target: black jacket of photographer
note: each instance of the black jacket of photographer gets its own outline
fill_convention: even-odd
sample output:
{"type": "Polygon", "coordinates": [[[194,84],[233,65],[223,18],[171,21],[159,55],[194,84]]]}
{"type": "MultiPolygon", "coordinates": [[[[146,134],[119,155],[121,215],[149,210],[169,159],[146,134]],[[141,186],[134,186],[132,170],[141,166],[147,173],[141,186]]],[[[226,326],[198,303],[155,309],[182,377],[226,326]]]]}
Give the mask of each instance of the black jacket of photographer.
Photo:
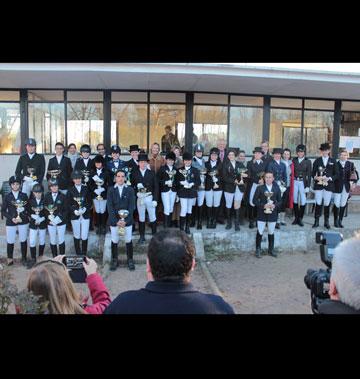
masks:
{"type": "Polygon", "coordinates": [[[121,199],[119,192],[118,187],[112,186],[108,188],[107,201],[107,208],[109,216],[108,219],[108,225],[115,226],[120,219],[118,212],[119,210],[124,209],[129,210],[129,215],[125,218],[126,226],[131,226],[133,223],[133,215],[135,207],[135,196],[134,189],[130,186],[124,185],[122,192],[121,199]]]}
{"type": "Polygon", "coordinates": [[[97,197],[97,194],[94,192],[98,187],[95,182],[92,178],[97,175],[98,177],[104,181],[104,185],[100,186],[106,190],[100,193],[101,197],[105,200],[107,199],[107,193],[109,186],[113,186],[113,177],[110,171],[105,168],[100,169],[102,170],[96,170],[98,169],[94,168],[93,169],[90,173],[90,179],[88,183],[88,186],[91,193],[91,196],[93,199],[97,197]]]}
{"type": "Polygon", "coordinates": [[[20,176],[22,180],[26,176],[31,176],[28,172],[28,168],[35,168],[33,175],[37,177],[36,181],[41,185],[45,174],[45,159],[43,154],[35,153],[31,160],[29,156],[26,152],[26,154],[21,155],[18,161],[15,172],[15,176],[20,176]]]}
{"type": "MultiPolygon", "coordinates": [[[[44,197],[44,205],[45,207],[51,205],[57,206],[56,207],[56,209],[53,214],[55,218],[57,215],[62,221],[56,226],[61,226],[67,223],[68,217],[68,208],[67,197],[59,191],[57,192],[57,196],[54,202],[53,198],[52,193],[50,190],[44,197]]],[[[49,220],[48,217],[51,213],[49,211],[45,209],[45,212],[47,221],[47,225],[51,225],[49,220]]]]}
{"type": "Polygon", "coordinates": [[[320,185],[319,186],[318,181],[314,180],[314,190],[323,190],[323,189],[330,192],[334,192],[335,186],[335,182],[338,178],[339,170],[338,172],[338,167],[337,163],[335,159],[330,157],[328,159],[327,164],[325,167],[324,165],[322,157],[320,157],[315,160],[313,164],[312,175],[313,178],[318,175],[319,175],[319,167],[324,167],[325,169],[322,175],[333,179],[328,181],[328,185],[326,186],[320,185]]]}
{"type": "Polygon", "coordinates": [[[63,190],[67,190],[72,184],[71,176],[72,170],[71,159],[63,155],[59,164],[56,156],[55,156],[49,159],[46,177],[48,181],[51,177],[49,173],[50,170],[61,170],[60,174],[57,176],[57,180],[59,185],[59,189],[63,190]]]}
{"type": "Polygon", "coordinates": [[[131,183],[134,189],[136,195],[138,192],[137,186],[140,182],[146,188],[146,192],[151,192],[153,196],[153,201],[158,201],[159,197],[159,186],[158,181],[156,175],[154,171],[150,169],[146,169],[145,172],[144,176],[142,175],[140,168],[133,171],[131,179],[131,183]]]}
{"type": "Polygon", "coordinates": [[[279,187],[274,181],[272,184],[272,190],[273,194],[270,200],[272,200],[275,207],[272,212],[273,213],[267,214],[263,212],[265,211],[264,207],[267,202],[267,198],[264,193],[268,191],[266,184],[257,186],[254,196],[253,202],[257,208],[257,220],[260,221],[267,222],[265,221],[272,222],[277,222],[278,212],[281,206],[281,192],[279,187]]]}
{"type": "Polygon", "coordinates": [[[339,171],[338,177],[335,181],[335,187],[334,192],[337,193],[341,193],[343,189],[344,186],[347,193],[348,192],[350,191],[350,181],[351,175],[354,171],[357,177],[357,180],[353,180],[356,184],[359,178],[353,162],[347,161],[345,162],[344,169],[342,166],[339,160],[336,164],[338,167],[338,173],[339,171]]]}
{"type": "MultiPolygon", "coordinates": [[[[6,226],[12,226],[28,224],[29,220],[28,219],[28,211],[27,204],[25,204],[24,208],[24,212],[20,212],[20,217],[22,220],[22,222],[16,224],[12,222],[12,219],[17,217],[18,214],[15,205],[11,202],[15,202],[15,198],[11,190],[4,198],[1,209],[2,216],[6,218],[6,226]]],[[[17,200],[26,201],[28,202],[28,198],[26,194],[22,192],[19,191],[17,200]]]]}
{"type": "MultiPolygon", "coordinates": [[[[222,168],[222,172],[223,188],[224,192],[233,193],[235,193],[236,189],[237,186],[241,192],[245,192],[245,185],[236,185],[235,182],[236,177],[240,182],[240,175],[238,170],[243,169],[247,170],[247,168],[242,162],[236,161],[235,162],[235,169],[233,166],[230,160],[229,159],[223,163],[222,168]]],[[[245,181],[245,177],[243,180],[245,181]]]]}
{"type": "Polygon", "coordinates": [[[86,185],[81,185],[81,189],[80,194],[75,186],[70,187],[67,193],[67,200],[70,212],[70,220],[78,220],[81,216],[77,216],[74,212],[75,210],[79,210],[79,205],[75,198],[78,197],[83,197],[82,203],[80,208],[85,207],[86,209],[85,213],[82,215],[84,219],[89,219],[91,216],[91,210],[92,206],[90,189],[86,185]]]}
{"type": "Polygon", "coordinates": [[[205,180],[205,191],[211,191],[209,190],[218,191],[222,191],[223,187],[222,167],[223,165],[220,160],[221,159],[217,159],[216,164],[213,168],[211,165],[211,163],[210,159],[205,163],[205,167],[207,170],[207,172],[205,180]],[[213,181],[212,176],[208,175],[210,174],[208,173],[213,171],[217,171],[217,173],[215,177],[219,180],[216,184],[220,187],[214,188],[215,183],[213,181]]]}
{"type": "Polygon", "coordinates": [[[171,191],[175,192],[177,191],[175,179],[177,172],[177,168],[176,170],[175,165],[173,166],[172,170],[176,172],[174,176],[173,177],[173,185],[174,186],[170,187],[165,184],[166,181],[170,180],[170,178],[167,172],[170,171],[168,165],[165,165],[160,167],[157,173],[157,179],[159,184],[159,188],[160,192],[167,192],[171,191]]]}
{"type": "Polygon", "coordinates": [[[36,199],[33,195],[30,195],[30,198],[28,204],[27,202],[27,206],[29,217],[29,224],[30,229],[35,229],[33,230],[40,229],[45,229],[47,225],[47,220],[46,222],[47,217],[46,212],[44,206],[44,196],[42,196],[39,202],[39,204],[36,199]],[[37,207],[42,208],[38,215],[41,217],[45,217],[45,220],[43,221],[39,224],[35,224],[35,220],[31,217],[31,215],[35,215],[37,213],[31,208],[39,208],[37,207]]]}
{"type": "Polygon", "coordinates": [[[312,165],[311,160],[305,157],[304,158],[301,162],[302,163],[299,163],[299,159],[300,158],[296,157],[292,159],[294,166],[294,180],[301,179],[304,183],[304,188],[309,188],[311,184],[312,169],[312,165]]]}
{"type": "Polygon", "coordinates": [[[329,299],[327,299],[318,305],[318,310],[319,314],[360,314],[360,310],[357,310],[344,303],[343,302],[329,299]]]}
{"type": "Polygon", "coordinates": [[[198,169],[194,167],[191,166],[187,173],[187,181],[190,183],[194,183],[194,185],[190,188],[184,188],[184,187],[180,182],[186,180],[184,175],[180,173],[180,170],[185,170],[185,167],[180,168],[176,175],[175,181],[176,179],[177,193],[180,199],[181,198],[195,198],[197,197],[197,193],[198,187],[201,183],[200,178],[200,173],[198,169]]]}

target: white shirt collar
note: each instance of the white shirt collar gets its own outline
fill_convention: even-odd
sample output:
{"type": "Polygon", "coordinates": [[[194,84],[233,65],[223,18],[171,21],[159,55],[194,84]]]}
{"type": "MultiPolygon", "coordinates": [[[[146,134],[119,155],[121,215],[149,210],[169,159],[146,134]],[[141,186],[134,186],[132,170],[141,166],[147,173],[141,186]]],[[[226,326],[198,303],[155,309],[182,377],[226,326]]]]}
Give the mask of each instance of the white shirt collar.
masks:
{"type": "Polygon", "coordinates": [[[171,171],[173,170],[173,166],[171,166],[167,165],[167,166],[170,172],[171,171]]]}
{"type": "Polygon", "coordinates": [[[81,189],[82,185],[75,185],[75,186],[79,193],[80,191],[81,193],[81,189]]]}
{"type": "Polygon", "coordinates": [[[190,170],[191,168],[191,166],[185,166],[186,171],[187,170],[190,170]]]}
{"type": "Polygon", "coordinates": [[[35,154],[35,153],[30,154],[28,153],[29,158],[32,159],[35,154]]]}
{"type": "Polygon", "coordinates": [[[56,198],[58,194],[58,192],[56,193],[52,193],[54,192],[51,193],[53,198],[56,198]]]}
{"type": "Polygon", "coordinates": [[[274,159],[275,162],[280,165],[281,161],[281,160],[278,161],[274,159]]]}
{"type": "Polygon", "coordinates": [[[269,185],[265,184],[269,192],[271,192],[272,188],[272,185],[269,185]]]}
{"type": "Polygon", "coordinates": [[[300,164],[305,158],[306,157],[299,158],[298,156],[298,160],[300,164]]]}
{"type": "Polygon", "coordinates": [[[261,160],[256,160],[256,163],[259,164],[263,161],[260,159],[261,160]]]}
{"type": "Polygon", "coordinates": [[[58,162],[60,162],[63,156],[62,154],[61,156],[55,155],[56,158],[58,162]]]}
{"type": "Polygon", "coordinates": [[[98,175],[102,173],[102,168],[100,169],[96,169],[98,175]]]}
{"type": "Polygon", "coordinates": [[[20,191],[14,192],[16,191],[12,191],[12,193],[16,200],[18,198],[20,191]]]}
{"type": "Polygon", "coordinates": [[[216,166],[217,162],[218,161],[214,161],[210,160],[211,167],[212,167],[216,166]]]}
{"type": "Polygon", "coordinates": [[[36,201],[38,205],[40,204],[41,200],[41,198],[39,199],[35,198],[36,201]]]}

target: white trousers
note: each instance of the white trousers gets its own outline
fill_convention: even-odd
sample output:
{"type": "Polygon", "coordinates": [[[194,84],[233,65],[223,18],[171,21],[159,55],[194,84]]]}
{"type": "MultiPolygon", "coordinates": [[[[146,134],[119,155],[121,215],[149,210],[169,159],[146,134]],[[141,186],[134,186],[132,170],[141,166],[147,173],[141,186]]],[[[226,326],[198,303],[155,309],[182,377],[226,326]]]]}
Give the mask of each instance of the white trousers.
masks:
{"type": "Polygon", "coordinates": [[[89,229],[90,223],[90,219],[83,219],[82,217],[77,220],[71,220],[72,227],[73,231],[73,234],[74,238],[78,239],[87,240],[88,238],[89,229]]]}
{"type": "Polygon", "coordinates": [[[50,244],[54,245],[61,244],[65,241],[65,238],[66,224],[58,226],[51,225],[48,225],[48,229],[50,240],[50,244]]]}
{"type": "Polygon", "coordinates": [[[268,229],[268,233],[269,235],[273,235],[275,230],[276,222],[269,222],[257,221],[257,225],[259,234],[262,235],[263,235],[266,224],[267,224],[268,229]]]}
{"type": "Polygon", "coordinates": [[[323,190],[315,190],[315,197],[316,203],[317,205],[321,205],[323,200],[324,200],[324,206],[329,206],[332,196],[333,193],[329,191],[323,190]]]}
{"type": "Polygon", "coordinates": [[[38,239],[39,241],[39,245],[45,245],[45,243],[46,229],[31,229],[30,227],[29,240],[30,247],[36,247],[37,241],[38,239]]]}
{"type": "Polygon", "coordinates": [[[294,187],[293,202],[296,204],[298,204],[298,199],[300,195],[300,205],[302,206],[306,205],[306,195],[305,191],[304,182],[303,181],[295,180],[294,183],[294,187]]]}
{"type": "Polygon", "coordinates": [[[249,202],[252,207],[254,207],[255,206],[253,202],[254,195],[257,187],[259,185],[255,183],[253,183],[250,191],[249,202]]]}
{"type": "Polygon", "coordinates": [[[237,186],[236,189],[234,193],[224,192],[225,200],[226,204],[226,208],[231,209],[234,201],[234,209],[239,209],[241,205],[241,202],[243,198],[243,194],[239,189],[237,186]]]}
{"type": "Polygon", "coordinates": [[[137,198],[137,208],[139,216],[139,221],[141,222],[145,222],[145,211],[147,211],[149,216],[149,221],[152,222],[156,221],[156,207],[154,207],[152,203],[153,199],[153,195],[149,195],[142,199],[137,198]],[[141,199],[143,203],[142,205],[141,203],[141,199]]]}
{"type": "Polygon", "coordinates": [[[197,198],[194,198],[193,201],[193,205],[197,205],[196,204],[200,207],[203,205],[205,197],[205,190],[201,190],[197,192],[197,198]]]}
{"type": "Polygon", "coordinates": [[[19,241],[24,243],[27,239],[28,234],[29,224],[23,224],[25,225],[7,226],[6,227],[6,233],[7,243],[12,244],[14,244],[16,240],[16,233],[18,230],[19,236],[19,241]]]}
{"type": "Polygon", "coordinates": [[[345,185],[341,193],[335,193],[334,196],[334,203],[337,208],[344,207],[346,206],[349,195],[349,192],[346,192],[345,185]]]}
{"type": "Polygon", "coordinates": [[[107,200],[99,200],[93,199],[94,209],[95,207],[95,212],[98,214],[104,214],[106,210],[106,208],[107,200]]]}
{"type": "Polygon", "coordinates": [[[187,213],[188,214],[191,214],[192,212],[192,208],[194,203],[194,199],[190,198],[180,198],[180,202],[181,208],[180,213],[180,217],[185,217],[187,213]]]}
{"type": "MultiPolygon", "coordinates": [[[[117,226],[110,226],[111,236],[111,241],[116,244],[118,244],[119,241],[121,236],[119,234],[119,227],[117,226]]],[[[124,239],[125,243],[130,243],[132,240],[132,225],[130,226],[125,226],[125,232],[124,239]]]]}
{"type": "Polygon", "coordinates": [[[170,191],[166,192],[162,192],[161,195],[163,205],[164,209],[164,214],[167,215],[168,215],[173,212],[175,202],[176,198],[176,192],[170,191]]]}
{"type": "Polygon", "coordinates": [[[221,199],[223,191],[217,191],[211,190],[205,192],[206,204],[209,207],[219,207],[221,202],[221,199]]]}

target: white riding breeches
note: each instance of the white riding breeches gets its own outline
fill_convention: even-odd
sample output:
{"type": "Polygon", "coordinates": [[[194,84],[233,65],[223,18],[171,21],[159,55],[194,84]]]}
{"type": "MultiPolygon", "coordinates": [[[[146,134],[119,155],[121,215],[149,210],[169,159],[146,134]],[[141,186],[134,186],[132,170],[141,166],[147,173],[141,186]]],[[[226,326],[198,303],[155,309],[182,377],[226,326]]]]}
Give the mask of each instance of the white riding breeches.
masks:
{"type": "Polygon", "coordinates": [[[156,207],[154,207],[152,203],[153,199],[153,198],[152,194],[141,199],[137,197],[137,208],[139,216],[139,221],[141,222],[145,222],[145,213],[147,210],[149,217],[149,221],[153,223],[156,219],[156,207]]]}
{"type": "Polygon", "coordinates": [[[39,245],[44,245],[45,243],[46,232],[46,228],[44,229],[31,229],[30,227],[29,240],[30,247],[36,247],[37,241],[38,239],[39,241],[39,245]]]}
{"type": "Polygon", "coordinates": [[[95,212],[98,214],[104,214],[106,210],[106,208],[107,200],[99,200],[93,199],[94,209],[95,207],[95,212]]]}
{"type": "Polygon", "coordinates": [[[50,244],[54,245],[58,244],[62,244],[65,240],[65,238],[66,224],[58,226],[50,225],[47,226],[49,234],[50,240],[50,244]]]}
{"type": "Polygon", "coordinates": [[[7,243],[12,244],[14,244],[16,240],[16,233],[18,230],[19,236],[19,241],[24,243],[27,239],[28,234],[29,224],[23,224],[25,225],[7,226],[6,227],[6,233],[7,243]]]}
{"type": "Polygon", "coordinates": [[[217,191],[211,190],[205,192],[206,204],[209,207],[219,207],[221,202],[221,199],[223,191],[217,191]]]}
{"type": "Polygon", "coordinates": [[[175,202],[176,198],[176,192],[170,191],[166,192],[162,192],[161,195],[163,205],[164,209],[164,214],[167,215],[168,215],[173,212],[175,202]]]}
{"type": "Polygon", "coordinates": [[[324,200],[324,206],[329,206],[329,204],[330,204],[333,192],[328,191],[324,190],[315,190],[315,197],[316,203],[317,205],[321,205],[323,200],[324,200]]]}
{"type": "Polygon", "coordinates": [[[244,194],[240,191],[238,187],[236,187],[236,189],[234,193],[224,192],[225,200],[226,204],[226,208],[231,209],[234,201],[234,209],[238,209],[240,208],[242,199],[244,194]]]}
{"type": "Polygon", "coordinates": [[[300,195],[300,205],[302,206],[306,205],[306,195],[305,191],[304,182],[303,181],[295,180],[294,183],[294,187],[293,202],[296,204],[298,204],[298,199],[300,195]]]}
{"type": "Polygon", "coordinates": [[[346,192],[345,185],[341,193],[335,193],[334,196],[334,203],[337,208],[344,207],[346,206],[349,195],[349,192],[346,192]]]}
{"type": "Polygon", "coordinates": [[[90,223],[90,219],[83,219],[82,217],[77,220],[71,220],[72,227],[73,231],[73,234],[74,238],[78,239],[87,240],[88,238],[89,229],[90,223]]]}
{"type": "Polygon", "coordinates": [[[257,225],[258,231],[260,235],[263,235],[266,224],[267,224],[268,230],[268,234],[270,235],[274,234],[276,223],[277,222],[271,222],[257,221],[257,225]]]}
{"type": "MultiPolygon", "coordinates": [[[[119,241],[121,236],[119,234],[119,227],[117,226],[110,226],[111,236],[111,241],[116,244],[118,244],[119,241]]],[[[125,226],[125,232],[124,239],[125,243],[130,243],[132,240],[132,225],[128,226],[125,226]]]]}
{"type": "Polygon", "coordinates": [[[191,214],[192,212],[192,208],[194,203],[194,199],[192,198],[180,198],[180,202],[181,208],[180,213],[180,217],[185,217],[187,213],[188,214],[191,214]]]}

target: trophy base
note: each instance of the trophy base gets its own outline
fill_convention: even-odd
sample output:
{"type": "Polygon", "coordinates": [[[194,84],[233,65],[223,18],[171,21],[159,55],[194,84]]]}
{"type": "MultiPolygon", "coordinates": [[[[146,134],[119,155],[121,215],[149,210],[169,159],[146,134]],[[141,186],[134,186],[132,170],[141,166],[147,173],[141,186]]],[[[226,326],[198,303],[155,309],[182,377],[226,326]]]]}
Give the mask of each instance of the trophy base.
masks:
{"type": "Polygon", "coordinates": [[[97,195],[96,200],[100,201],[103,200],[103,197],[99,196],[98,197],[97,195]]]}

